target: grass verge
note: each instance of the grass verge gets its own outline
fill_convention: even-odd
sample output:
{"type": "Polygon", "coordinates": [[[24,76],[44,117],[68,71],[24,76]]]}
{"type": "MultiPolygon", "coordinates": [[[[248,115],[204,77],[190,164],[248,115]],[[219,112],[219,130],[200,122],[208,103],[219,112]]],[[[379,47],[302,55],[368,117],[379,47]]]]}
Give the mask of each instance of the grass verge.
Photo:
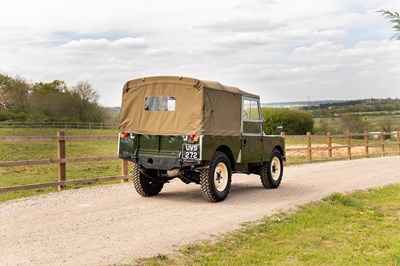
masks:
{"type": "Polygon", "coordinates": [[[220,238],[213,242],[204,242],[183,247],[178,253],[170,255],[158,254],[151,258],[137,260],[131,265],[400,265],[400,206],[400,185],[391,185],[384,188],[344,195],[336,193],[326,198],[321,202],[308,205],[291,214],[282,213],[263,219],[260,223],[247,225],[244,229],[236,231],[220,238]]]}

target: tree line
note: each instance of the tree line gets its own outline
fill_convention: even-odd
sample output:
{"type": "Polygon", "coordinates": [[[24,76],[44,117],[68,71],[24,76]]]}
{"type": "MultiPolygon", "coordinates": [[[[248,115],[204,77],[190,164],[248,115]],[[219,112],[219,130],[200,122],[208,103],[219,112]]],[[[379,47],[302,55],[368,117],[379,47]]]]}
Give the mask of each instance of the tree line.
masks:
{"type": "Polygon", "coordinates": [[[386,112],[396,111],[400,110],[400,99],[374,99],[354,100],[328,104],[321,104],[317,106],[310,106],[302,107],[301,109],[306,111],[310,111],[314,117],[318,117],[331,116],[337,114],[351,113],[358,112],[377,112],[388,111],[386,112]]]}
{"type": "Polygon", "coordinates": [[[12,77],[4,74],[0,74],[0,121],[57,121],[80,122],[105,122],[110,118],[107,109],[101,106],[99,102],[100,95],[88,81],[79,81],[75,86],[70,86],[65,82],[61,80],[55,80],[51,82],[39,82],[31,83],[18,76],[12,77]]]}

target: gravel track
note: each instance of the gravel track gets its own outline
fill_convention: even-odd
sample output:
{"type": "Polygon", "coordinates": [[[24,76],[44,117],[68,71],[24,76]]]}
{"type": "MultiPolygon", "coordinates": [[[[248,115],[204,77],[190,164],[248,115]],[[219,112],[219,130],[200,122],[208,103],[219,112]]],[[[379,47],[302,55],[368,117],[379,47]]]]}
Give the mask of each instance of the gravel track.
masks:
{"type": "Polygon", "coordinates": [[[400,157],[381,157],[381,158],[334,162],[285,167],[283,182],[278,190],[267,190],[263,188],[258,176],[234,175],[230,194],[224,202],[214,204],[206,202],[202,196],[198,185],[186,185],[178,180],[166,185],[160,195],[150,198],[142,198],[136,194],[132,184],[113,185],[66,191],[6,202],[0,204],[0,265],[107,265],[115,263],[132,262],[133,258],[150,256],[160,253],[172,252],[181,246],[195,241],[207,239],[239,228],[243,222],[253,221],[281,210],[287,210],[309,202],[318,200],[334,192],[344,192],[381,186],[392,183],[400,183],[400,157]]]}

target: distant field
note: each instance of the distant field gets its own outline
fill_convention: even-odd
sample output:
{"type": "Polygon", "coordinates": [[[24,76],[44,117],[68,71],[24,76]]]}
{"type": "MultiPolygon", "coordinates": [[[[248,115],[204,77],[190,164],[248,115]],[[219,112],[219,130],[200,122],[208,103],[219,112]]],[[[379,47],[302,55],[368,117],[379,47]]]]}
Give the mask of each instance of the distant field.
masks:
{"type": "MultiPolygon", "coordinates": [[[[391,130],[400,130],[400,111],[390,112],[382,111],[384,112],[374,112],[352,113],[348,113],[360,116],[361,120],[366,123],[368,127],[367,130],[372,132],[381,130],[384,125],[387,129],[387,122],[390,121],[391,130]]],[[[317,130],[322,127],[321,126],[323,122],[327,125],[327,129],[335,133],[338,132],[342,132],[342,129],[340,127],[341,118],[339,118],[345,114],[340,114],[332,116],[314,118],[314,125],[317,130]]]]}

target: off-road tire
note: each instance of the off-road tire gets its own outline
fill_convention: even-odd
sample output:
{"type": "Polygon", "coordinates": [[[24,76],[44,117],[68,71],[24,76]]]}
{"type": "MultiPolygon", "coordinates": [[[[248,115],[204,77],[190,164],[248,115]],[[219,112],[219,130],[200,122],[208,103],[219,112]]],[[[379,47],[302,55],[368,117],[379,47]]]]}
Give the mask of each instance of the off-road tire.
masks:
{"type": "Polygon", "coordinates": [[[202,193],[205,199],[211,202],[220,202],[224,200],[227,196],[229,192],[231,184],[231,179],[232,175],[231,166],[230,162],[227,156],[222,152],[217,151],[214,155],[210,162],[207,163],[208,168],[200,170],[200,182],[202,193]]]}
{"type": "Polygon", "coordinates": [[[133,170],[133,183],[136,190],[138,194],[144,197],[148,197],[158,195],[162,189],[164,184],[165,183],[155,181],[147,177],[140,172],[140,167],[138,164],[134,163],[133,170]]]}
{"type": "Polygon", "coordinates": [[[271,189],[278,188],[282,180],[283,172],[283,162],[281,153],[276,149],[274,149],[271,154],[269,161],[263,164],[260,168],[260,178],[262,183],[265,188],[271,189]]]}

